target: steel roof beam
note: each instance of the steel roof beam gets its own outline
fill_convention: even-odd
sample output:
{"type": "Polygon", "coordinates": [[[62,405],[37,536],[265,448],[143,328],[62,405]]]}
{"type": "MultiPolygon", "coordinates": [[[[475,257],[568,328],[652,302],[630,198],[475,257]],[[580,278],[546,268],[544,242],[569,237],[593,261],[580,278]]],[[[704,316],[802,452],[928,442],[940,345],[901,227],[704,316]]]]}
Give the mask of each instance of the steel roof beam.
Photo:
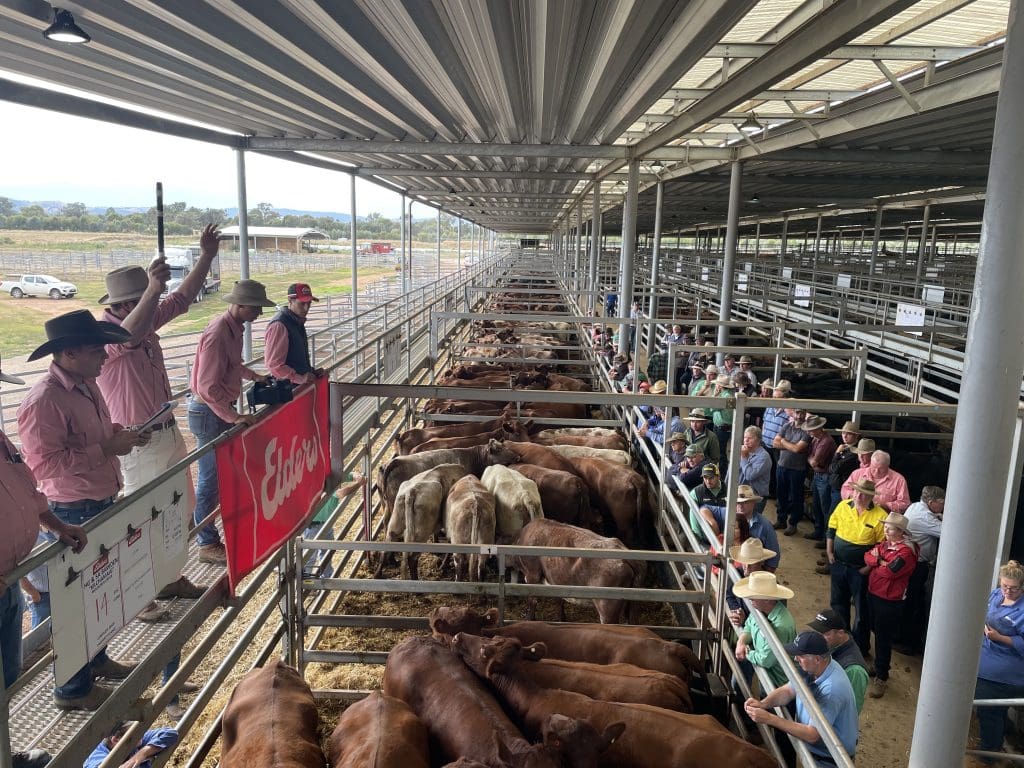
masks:
{"type": "MultiPolygon", "coordinates": [[[[752,99],[760,101],[781,101],[785,100],[819,102],[846,101],[866,94],[867,90],[809,89],[797,89],[769,89],[758,94],[752,99]]],[[[674,88],[667,91],[663,99],[680,100],[699,100],[712,92],[713,88],[674,88]]]]}
{"type": "Polygon", "coordinates": [[[989,154],[985,152],[948,150],[927,150],[913,151],[886,149],[869,150],[853,149],[831,149],[827,148],[805,149],[795,148],[773,152],[757,158],[757,162],[829,163],[876,164],[896,164],[933,165],[937,168],[960,167],[970,167],[987,168],[989,163],[989,154]]]}
{"type": "Polygon", "coordinates": [[[361,166],[353,170],[357,175],[366,177],[379,176],[426,179],[439,178],[520,180],[557,181],[586,181],[593,178],[593,174],[585,172],[545,171],[516,171],[441,169],[422,169],[392,168],[373,166],[361,166]]]}
{"type": "MultiPolygon", "coordinates": [[[[985,50],[984,46],[940,46],[918,45],[859,45],[855,44],[837,47],[817,57],[819,59],[844,60],[864,60],[949,61],[985,50]]],[[[777,46],[770,43],[730,43],[714,45],[706,55],[710,58],[737,59],[756,59],[772,51],[777,46]]]]}
{"type": "MultiPolygon", "coordinates": [[[[748,118],[752,111],[756,112],[756,116],[760,121],[803,119],[820,120],[829,118],[827,114],[823,113],[781,112],[764,113],[752,110],[740,112],[726,112],[706,121],[710,123],[727,122],[739,122],[748,118]]],[[[671,122],[678,115],[651,113],[646,113],[638,118],[636,122],[665,123],[671,122]]],[[[739,137],[739,132],[734,137],[739,137]]]]}

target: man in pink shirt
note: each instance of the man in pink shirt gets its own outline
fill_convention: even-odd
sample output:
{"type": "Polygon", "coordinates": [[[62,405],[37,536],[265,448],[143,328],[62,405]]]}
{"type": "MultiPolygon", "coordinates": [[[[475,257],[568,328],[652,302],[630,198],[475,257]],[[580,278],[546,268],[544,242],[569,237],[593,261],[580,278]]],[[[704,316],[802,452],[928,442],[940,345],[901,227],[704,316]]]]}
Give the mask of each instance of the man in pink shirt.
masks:
{"type": "Polygon", "coordinates": [[[875,503],[890,512],[898,512],[902,514],[910,506],[909,489],[905,477],[900,473],[890,468],[890,456],[886,451],[875,450],[871,455],[869,464],[854,471],[843,485],[843,499],[851,498],[854,491],[853,484],[862,480],[871,480],[876,488],[875,503]]]}
{"type": "MultiPolygon", "coordinates": [[[[234,407],[240,394],[242,380],[264,381],[267,377],[253,371],[241,362],[244,324],[256,320],[262,313],[263,308],[276,306],[267,298],[265,286],[257,281],[247,279],[236,282],[231,292],[221,298],[231,305],[227,311],[212,321],[201,336],[191,377],[191,394],[188,407],[189,427],[200,447],[212,441],[236,424],[252,425],[256,416],[239,414],[234,407]]],[[[210,515],[219,503],[219,495],[215,452],[211,451],[199,458],[194,521],[197,526],[210,515]]],[[[226,564],[226,554],[216,527],[211,523],[200,529],[197,536],[200,562],[226,564]]]]}
{"type": "Polygon", "coordinates": [[[322,370],[314,370],[311,363],[307,334],[305,324],[312,302],[319,302],[308,284],[298,283],[288,286],[288,304],[271,320],[266,329],[264,359],[270,373],[275,378],[289,381],[296,385],[302,385],[313,381],[322,370]]]}
{"type": "MultiPolygon", "coordinates": [[[[4,534],[0,539],[0,660],[3,666],[3,685],[8,688],[20,674],[22,662],[22,617],[24,607],[20,590],[16,584],[8,584],[3,577],[11,572],[31,551],[41,528],[53,533],[62,543],[72,547],[74,552],[80,552],[87,542],[87,535],[80,526],[65,524],[49,510],[45,497],[37,491],[35,478],[12,442],[0,431],[0,521],[4,534]]],[[[33,753],[18,753],[12,756],[14,767],[33,765],[33,753]]],[[[0,372],[0,381],[23,386],[24,380],[0,372]]]]}
{"type": "MultiPolygon", "coordinates": [[[[67,525],[81,525],[113,504],[122,484],[117,457],[148,441],[149,435],[134,432],[113,421],[95,381],[107,357],[105,344],[126,342],[131,334],[115,325],[97,320],[87,310],[78,310],[50,319],[44,324],[48,340],[28,357],[29,362],[52,353],[54,359],[46,376],[36,383],[20,406],[17,416],[25,457],[54,515],[67,525]]],[[[104,648],[65,684],[54,689],[54,701],[57,708],[94,710],[109,696],[111,689],[92,684],[94,675],[118,680],[127,677],[135,666],[110,660],[104,648]]]]}

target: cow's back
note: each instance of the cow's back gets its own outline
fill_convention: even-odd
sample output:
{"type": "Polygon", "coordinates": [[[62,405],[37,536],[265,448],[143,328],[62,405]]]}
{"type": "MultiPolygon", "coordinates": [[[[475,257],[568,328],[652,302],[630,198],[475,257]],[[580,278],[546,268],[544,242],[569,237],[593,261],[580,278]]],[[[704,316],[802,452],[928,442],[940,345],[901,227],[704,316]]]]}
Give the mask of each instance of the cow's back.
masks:
{"type": "Polygon", "coordinates": [[[426,727],[407,704],[399,699],[375,691],[347,708],[339,720],[330,740],[330,763],[337,768],[429,768],[429,756],[428,735],[426,727]]]}

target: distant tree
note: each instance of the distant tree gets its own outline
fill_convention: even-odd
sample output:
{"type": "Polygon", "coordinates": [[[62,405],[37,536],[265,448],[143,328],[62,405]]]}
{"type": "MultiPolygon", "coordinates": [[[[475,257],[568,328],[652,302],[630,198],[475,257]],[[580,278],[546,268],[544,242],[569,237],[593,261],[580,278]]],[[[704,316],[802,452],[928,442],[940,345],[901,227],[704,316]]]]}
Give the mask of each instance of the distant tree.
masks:
{"type": "Polygon", "coordinates": [[[5,217],[14,213],[14,206],[12,200],[6,197],[0,197],[0,217],[5,217]]]}
{"type": "Polygon", "coordinates": [[[202,228],[209,224],[223,225],[227,218],[225,209],[218,209],[206,208],[200,213],[198,223],[202,228]]]}
{"type": "Polygon", "coordinates": [[[41,218],[47,215],[45,210],[37,204],[26,206],[20,210],[21,215],[29,218],[34,217],[41,218]]]}
{"type": "Polygon", "coordinates": [[[60,215],[73,218],[86,216],[88,212],[86,205],[84,203],[76,202],[74,203],[65,204],[60,211],[60,215]]]}

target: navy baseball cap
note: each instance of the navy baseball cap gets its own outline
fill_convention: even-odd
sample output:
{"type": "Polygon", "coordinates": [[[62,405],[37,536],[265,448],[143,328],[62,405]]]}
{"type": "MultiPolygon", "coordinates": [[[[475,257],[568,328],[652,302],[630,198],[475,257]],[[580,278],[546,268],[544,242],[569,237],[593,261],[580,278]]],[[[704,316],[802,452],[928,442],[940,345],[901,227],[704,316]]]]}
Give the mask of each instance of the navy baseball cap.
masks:
{"type": "Polygon", "coordinates": [[[804,631],[797,635],[794,642],[785,645],[784,648],[790,656],[807,655],[825,656],[829,655],[829,647],[823,635],[815,631],[804,631]]]}

